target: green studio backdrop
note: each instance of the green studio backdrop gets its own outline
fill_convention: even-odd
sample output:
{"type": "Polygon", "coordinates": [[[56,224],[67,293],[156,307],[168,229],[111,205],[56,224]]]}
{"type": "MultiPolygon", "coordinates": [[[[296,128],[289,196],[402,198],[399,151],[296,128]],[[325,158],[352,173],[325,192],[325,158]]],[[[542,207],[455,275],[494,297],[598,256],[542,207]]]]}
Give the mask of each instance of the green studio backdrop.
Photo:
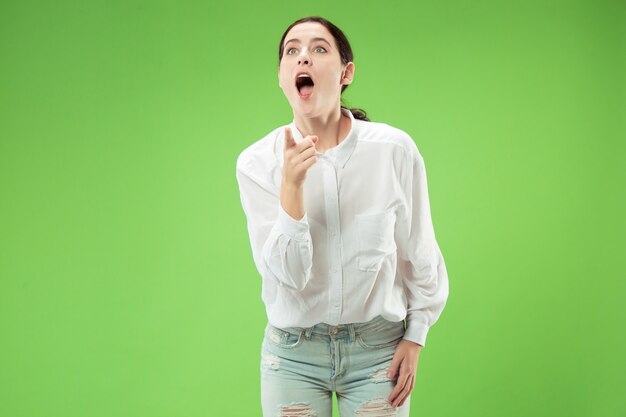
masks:
{"type": "Polygon", "coordinates": [[[277,127],[291,122],[293,115],[276,79],[278,41],[288,23],[307,15],[323,15],[345,31],[355,51],[355,81],[343,96],[346,105],[365,109],[371,119],[401,128],[412,136],[425,159],[434,226],[448,269],[451,290],[448,304],[421,354],[411,402],[411,416],[626,416],[624,342],[624,180],[626,16],[624,1],[322,1],[312,2],[117,1],[63,1],[3,1],[0,5],[0,388],[1,417],[126,417],[261,416],[259,382],[260,347],[266,318],[260,295],[262,281],[254,266],[235,176],[235,160],[241,150],[277,127]]]}

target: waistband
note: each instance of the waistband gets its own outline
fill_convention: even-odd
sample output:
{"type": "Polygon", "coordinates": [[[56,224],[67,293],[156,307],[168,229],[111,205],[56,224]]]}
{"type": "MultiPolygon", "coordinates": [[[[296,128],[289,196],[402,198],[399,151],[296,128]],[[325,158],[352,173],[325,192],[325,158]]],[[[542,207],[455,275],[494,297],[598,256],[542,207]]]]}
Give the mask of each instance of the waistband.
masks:
{"type": "MultiPolygon", "coordinates": [[[[325,323],[319,323],[309,327],[284,327],[279,329],[295,334],[303,333],[308,339],[313,334],[333,336],[339,336],[342,334],[349,334],[352,339],[356,333],[360,333],[386,326],[384,325],[391,326],[395,324],[404,325],[404,321],[396,322],[392,322],[379,315],[369,321],[350,323],[336,325],[332,325],[325,323]]],[[[275,327],[269,323],[268,321],[268,326],[275,327]]]]}

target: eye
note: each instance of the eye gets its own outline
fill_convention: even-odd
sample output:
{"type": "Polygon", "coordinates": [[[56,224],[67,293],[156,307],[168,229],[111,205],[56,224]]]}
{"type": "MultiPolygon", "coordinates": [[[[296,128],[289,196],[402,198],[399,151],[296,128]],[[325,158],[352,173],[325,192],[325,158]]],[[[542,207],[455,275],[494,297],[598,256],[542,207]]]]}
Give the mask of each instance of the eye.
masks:
{"type": "MultiPolygon", "coordinates": [[[[294,48],[289,48],[286,50],[286,54],[288,55],[292,55],[291,51],[293,50],[295,51],[298,49],[294,48]]],[[[327,52],[325,48],[321,46],[319,46],[315,49],[316,51],[321,49],[323,52],[327,52]]]]}

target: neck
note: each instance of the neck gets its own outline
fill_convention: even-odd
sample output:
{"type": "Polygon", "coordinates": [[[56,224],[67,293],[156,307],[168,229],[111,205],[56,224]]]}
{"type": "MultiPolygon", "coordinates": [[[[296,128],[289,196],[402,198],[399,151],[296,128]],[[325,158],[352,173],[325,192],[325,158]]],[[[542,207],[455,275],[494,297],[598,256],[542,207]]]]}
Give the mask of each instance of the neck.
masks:
{"type": "Polygon", "coordinates": [[[295,125],[304,137],[310,135],[314,135],[318,137],[318,141],[315,145],[316,151],[323,152],[338,145],[347,135],[346,125],[349,130],[349,122],[346,117],[342,113],[340,108],[334,108],[334,109],[320,116],[309,118],[294,114],[295,125]]]}

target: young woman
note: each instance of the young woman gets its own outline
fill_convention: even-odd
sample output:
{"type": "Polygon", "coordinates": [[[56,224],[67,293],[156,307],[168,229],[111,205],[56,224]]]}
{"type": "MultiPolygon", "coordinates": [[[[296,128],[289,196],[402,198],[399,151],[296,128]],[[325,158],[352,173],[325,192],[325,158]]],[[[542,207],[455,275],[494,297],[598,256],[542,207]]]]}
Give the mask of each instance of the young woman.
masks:
{"type": "Polygon", "coordinates": [[[354,79],[355,71],[350,44],[341,30],[324,18],[315,16],[297,20],[288,27],[279,44],[278,81],[293,111],[293,123],[278,128],[240,152],[236,171],[242,204],[246,217],[254,262],[262,278],[262,295],[268,319],[261,351],[261,397],[264,416],[331,416],[332,392],[336,392],[340,415],[408,416],[410,394],[413,389],[420,350],[425,344],[427,332],[440,316],[448,297],[448,279],[444,261],[435,238],[430,211],[424,161],[410,135],[387,124],[370,121],[362,110],[341,107],[341,94],[354,79]]]}

